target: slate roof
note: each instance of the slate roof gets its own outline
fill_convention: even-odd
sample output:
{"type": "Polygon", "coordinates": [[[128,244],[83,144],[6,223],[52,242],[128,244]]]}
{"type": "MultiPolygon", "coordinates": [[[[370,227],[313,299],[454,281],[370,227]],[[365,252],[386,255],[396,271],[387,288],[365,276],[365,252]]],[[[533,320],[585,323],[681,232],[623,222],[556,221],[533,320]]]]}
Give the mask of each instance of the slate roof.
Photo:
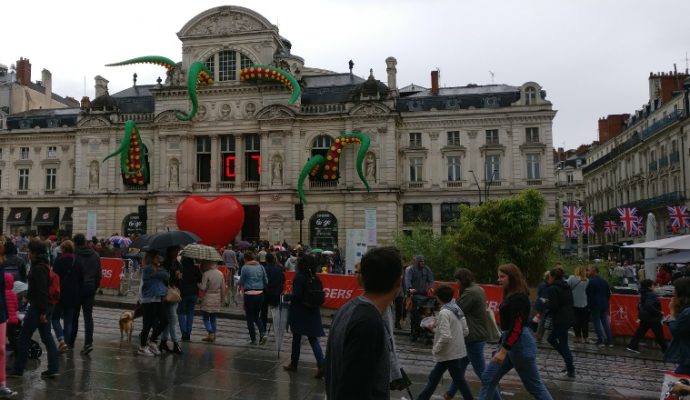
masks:
{"type": "Polygon", "coordinates": [[[431,89],[427,89],[420,92],[403,98],[399,98],[397,102],[397,109],[402,112],[428,111],[432,109],[443,110],[448,110],[467,109],[471,107],[478,108],[491,108],[508,107],[514,102],[520,99],[520,91],[519,87],[500,84],[498,85],[488,85],[482,86],[474,85],[470,85],[462,87],[439,88],[439,93],[435,96],[431,94],[431,89]]]}
{"type": "Polygon", "coordinates": [[[120,112],[125,113],[150,113],[154,112],[155,108],[154,100],[150,90],[156,85],[136,85],[123,90],[112,95],[111,96],[116,103],[120,112]]]}
{"type": "Polygon", "coordinates": [[[347,73],[341,73],[339,74],[332,74],[313,76],[305,76],[303,79],[304,86],[302,89],[302,104],[322,104],[343,103],[352,101],[354,92],[366,81],[358,76],[347,73]]]}
{"type": "Polygon", "coordinates": [[[14,114],[8,117],[7,122],[7,126],[10,130],[15,129],[28,129],[36,127],[45,128],[59,128],[65,126],[71,127],[76,126],[80,108],[76,107],[74,108],[42,109],[32,110],[20,113],[14,114]]]}

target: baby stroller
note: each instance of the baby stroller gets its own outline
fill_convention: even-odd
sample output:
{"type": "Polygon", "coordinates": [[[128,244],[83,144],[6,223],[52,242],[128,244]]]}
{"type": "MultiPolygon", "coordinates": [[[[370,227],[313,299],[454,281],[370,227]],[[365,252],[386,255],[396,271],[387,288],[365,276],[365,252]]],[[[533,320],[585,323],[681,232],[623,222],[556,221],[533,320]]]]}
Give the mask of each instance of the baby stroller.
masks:
{"type": "Polygon", "coordinates": [[[418,295],[414,294],[412,299],[413,305],[410,316],[411,334],[411,340],[414,342],[421,339],[427,344],[431,344],[433,341],[433,332],[420,326],[423,319],[434,316],[434,312],[437,308],[436,299],[433,297],[422,295],[418,295]]]}
{"type": "MultiPolygon", "coordinates": [[[[11,350],[13,354],[16,352],[17,348],[19,334],[20,334],[25,313],[21,312],[17,314],[19,321],[19,325],[12,326],[13,332],[8,333],[9,346],[8,350],[11,350]]],[[[29,346],[29,359],[39,359],[42,354],[42,349],[40,345],[36,340],[30,339],[29,346]]]]}

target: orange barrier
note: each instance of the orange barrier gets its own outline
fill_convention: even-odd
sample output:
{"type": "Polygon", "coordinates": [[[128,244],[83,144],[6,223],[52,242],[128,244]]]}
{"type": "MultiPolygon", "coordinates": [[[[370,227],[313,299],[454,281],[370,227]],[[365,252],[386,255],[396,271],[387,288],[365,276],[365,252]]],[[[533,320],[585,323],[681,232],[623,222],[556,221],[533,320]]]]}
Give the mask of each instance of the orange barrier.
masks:
{"type": "Polygon", "coordinates": [[[124,260],[120,258],[100,258],[102,271],[102,277],[100,283],[100,288],[116,289],[119,290],[121,281],[121,276],[124,266],[124,260]]]}

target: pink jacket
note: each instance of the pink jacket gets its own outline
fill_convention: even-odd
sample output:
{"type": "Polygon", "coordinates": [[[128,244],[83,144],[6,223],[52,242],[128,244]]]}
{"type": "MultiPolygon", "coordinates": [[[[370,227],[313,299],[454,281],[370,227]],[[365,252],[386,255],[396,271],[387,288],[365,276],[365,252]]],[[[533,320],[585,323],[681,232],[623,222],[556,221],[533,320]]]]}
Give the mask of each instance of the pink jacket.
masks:
{"type": "Polygon", "coordinates": [[[8,318],[7,325],[18,325],[19,323],[17,314],[18,310],[18,302],[17,295],[12,291],[14,284],[14,276],[10,273],[5,273],[5,296],[8,314],[8,318]]]}

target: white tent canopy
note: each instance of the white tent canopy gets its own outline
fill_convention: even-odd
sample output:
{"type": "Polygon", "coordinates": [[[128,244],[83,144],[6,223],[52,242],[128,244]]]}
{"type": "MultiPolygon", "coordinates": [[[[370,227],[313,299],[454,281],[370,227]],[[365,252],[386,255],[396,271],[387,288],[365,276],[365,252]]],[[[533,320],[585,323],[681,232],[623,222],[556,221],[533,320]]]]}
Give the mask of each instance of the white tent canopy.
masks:
{"type": "Polygon", "coordinates": [[[672,263],[690,263],[690,250],[684,250],[676,252],[665,254],[650,258],[645,258],[645,263],[653,263],[657,264],[672,263]]]}
{"type": "Polygon", "coordinates": [[[667,249],[686,250],[690,250],[690,235],[682,235],[673,237],[640,243],[635,244],[626,246],[623,248],[646,248],[667,249]]]}

